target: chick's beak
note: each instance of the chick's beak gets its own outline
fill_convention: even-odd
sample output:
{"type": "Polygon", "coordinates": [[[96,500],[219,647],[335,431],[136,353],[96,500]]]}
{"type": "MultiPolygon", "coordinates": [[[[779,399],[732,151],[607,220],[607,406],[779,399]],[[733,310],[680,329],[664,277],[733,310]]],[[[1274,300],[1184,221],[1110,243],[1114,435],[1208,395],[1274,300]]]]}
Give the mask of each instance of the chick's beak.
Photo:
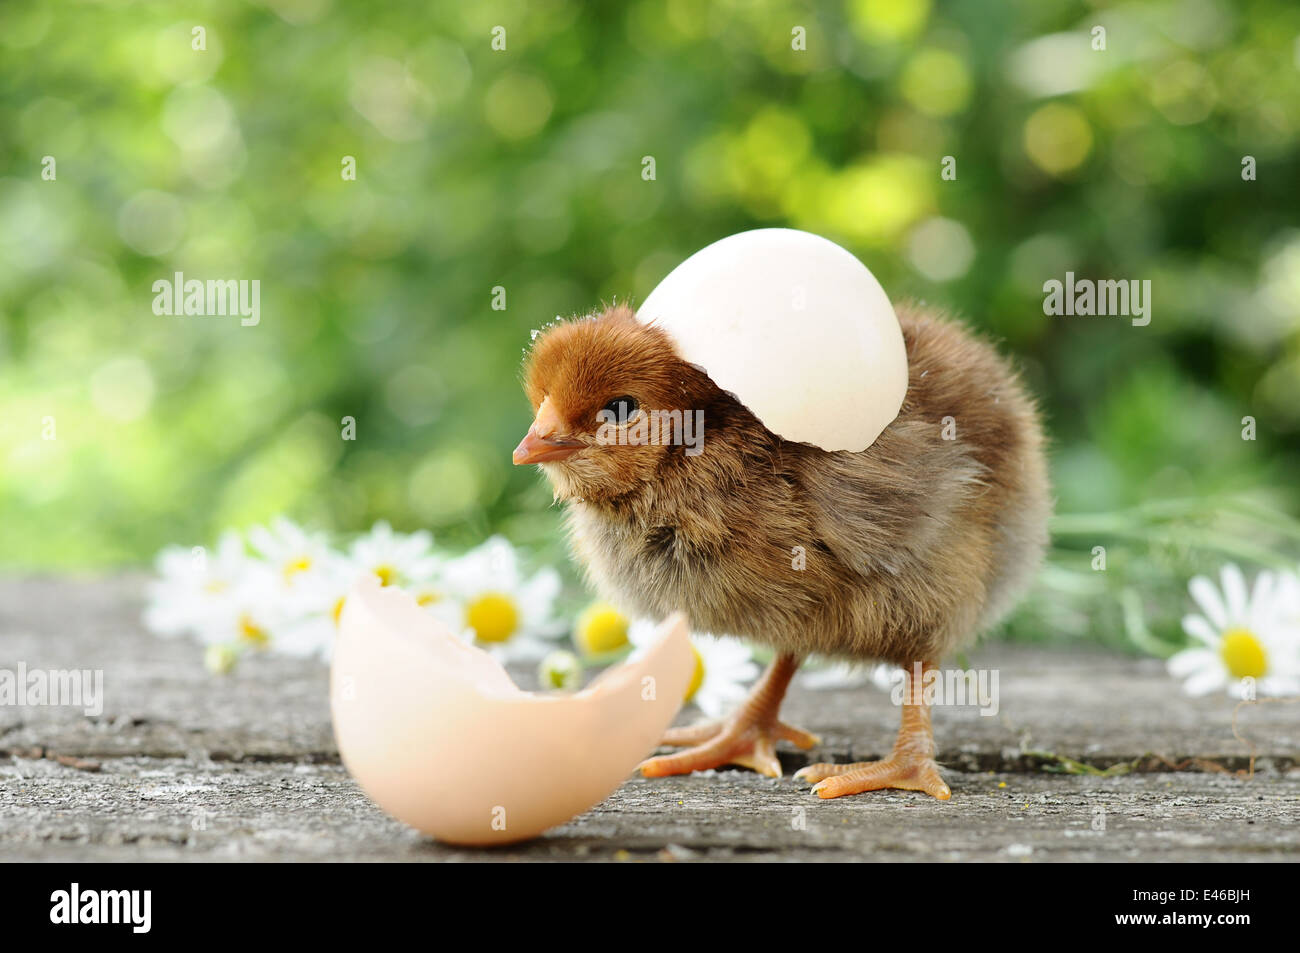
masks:
{"type": "Polygon", "coordinates": [[[582,442],[572,439],[557,437],[556,432],[561,421],[546,397],[539,406],[534,422],[523,439],[513,452],[513,464],[522,465],[556,461],[567,458],[585,446],[582,442]]]}

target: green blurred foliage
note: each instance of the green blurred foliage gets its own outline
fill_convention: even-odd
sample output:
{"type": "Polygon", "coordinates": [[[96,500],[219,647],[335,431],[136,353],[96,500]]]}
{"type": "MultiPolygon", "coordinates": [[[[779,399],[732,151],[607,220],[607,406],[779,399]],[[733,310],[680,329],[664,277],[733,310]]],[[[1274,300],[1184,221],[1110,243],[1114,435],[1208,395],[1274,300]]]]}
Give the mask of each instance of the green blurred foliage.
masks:
{"type": "Polygon", "coordinates": [[[461,547],[497,530],[553,559],[563,553],[558,512],[535,473],[511,467],[510,452],[530,420],[517,373],[532,328],[616,298],[640,301],[682,258],[719,237],[754,226],[785,225],[821,232],[856,252],[896,298],[917,297],[959,313],[1018,356],[1047,413],[1060,512],[1113,511],[1149,500],[1266,489],[1273,504],[1294,514],[1300,501],[1300,8],[1291,0],[1172,0],[1158,3],[851,1],[840,3],[675,0],[348,4],[338,0],[201,1],[181,7],[166,3],[9,3],[0,10],[0,564],[24,569],[141,564],[165,543],[198,543],[281,512],[320,527],[351,532],[382,518],[461,547]],[[1151,279],[1154,317],[1147,328],[1120,318],[1044,317],[1042,283],[1069,270],[1081,277],[1151,279]],[[237,317],[155,316],[151,283],[179,271],[188,277],[261,279],[261,324],[242,328],[237,317]],[[1258,418],[1258,440],[1240,439],[1243,416],[1258,418]],[[1242,158],[1258,162],[1257,181],[1242,181],[1242,158]],[[56,157],[57,179],[42,180],[42,157],[56,157]],[[356,181],[340,176],[343,156],[356,157],[356,181]],[[356,441],[341,440],[343,417],[356,418],[356,441]],[[943,156],[956,158],[956,180],[940,178],[943,156]],[[492,50],[493,27],[505,26],[506,50],[492,50]],[[506,289],[507,310],[492,310],[493,288],[506,289]],[[206,50],[191,49],[194,26],[206,29],[206,50]],[[1097,25],[1106,27],[1106,50],[1092,49],[1097,25]]]}

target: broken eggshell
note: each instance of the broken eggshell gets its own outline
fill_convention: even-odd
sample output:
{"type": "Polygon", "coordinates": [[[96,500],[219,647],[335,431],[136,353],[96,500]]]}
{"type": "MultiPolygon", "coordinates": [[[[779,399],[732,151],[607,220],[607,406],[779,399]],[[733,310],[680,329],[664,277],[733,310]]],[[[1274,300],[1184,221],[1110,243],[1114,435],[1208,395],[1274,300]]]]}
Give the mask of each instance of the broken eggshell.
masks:
{"type": "Polygon", "coordinates": [[[444,842],[467,845],[503,844],[530,838],[587,810],[607,797],[653,749],[679,710],[696,665],[684,618],[678,613],[660,625],[658,641],[622,665],[609,670],[582,691],[571,695],[534,694],[520,690],[494,657],[462,639],[403,592],[369,577],[358,582],[345,601],[331,670],[331,705],[336,739],[345,766],[370,798],[394,817],[444,842]]]}
{"type": "Polygon", "coordinates": [[[660,326],[673,338],[683,359],[703,368],[719,387],[734,394],[768,429],[785,439],[812,444],[828,451],[860,451],[869,447],[900,411],[908,382],[907,355],[897,317],[886,293],[871,272],[851,252],[820,236],[792,229],[772,228],[738,233],[707,246],[681,263],[652,291],[638,311],[638,320],[660,326]]]}

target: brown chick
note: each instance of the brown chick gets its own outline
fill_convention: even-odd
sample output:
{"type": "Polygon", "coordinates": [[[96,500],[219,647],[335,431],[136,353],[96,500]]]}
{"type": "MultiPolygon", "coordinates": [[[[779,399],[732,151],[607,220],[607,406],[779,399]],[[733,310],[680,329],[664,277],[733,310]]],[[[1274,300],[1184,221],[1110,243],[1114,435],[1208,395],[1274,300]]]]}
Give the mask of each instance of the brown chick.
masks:
{"type": "Polygon", "coordinates": [[[897,310],[909,360],[909,384],[900,414],[863,452],[831,452],[778,437],[701,369],[680,359],[665,331],[640,324],[626,306],[553,326],[538,336],[525,365],[525,388],[537,418],[514,454],[515,464],[539,463],[566,509],[574,549],[599,591],[633,615],[658,618],[682,609],[696,631],[730,634],[769,645],[779,654],[743,705],[723,721],[670,731],[664,743],[688,748],[642,764],[646,777],[676,774],[736,763],[779,777],[775,741],[784,739],[809,749],[818,739],[778,720],[779,707],[791,677],[807,654],[896,663],[908,672],[900,732],[891,756],[876,763],[810,765],[799,772],[822,798],[893,787],[951,796],[935,764],[929,711],[912,671],[916,662],[925,670],[1002,618],[1031,581],[1043,554],[1050,503],[1041,429],[1034,405],[1006,360],[959,325],[914,305],[897,310]],[[638,422],[653,411],[703,411],[703,440],[698,452],[661,432],[658,443],[637,440],[638,422]]]}

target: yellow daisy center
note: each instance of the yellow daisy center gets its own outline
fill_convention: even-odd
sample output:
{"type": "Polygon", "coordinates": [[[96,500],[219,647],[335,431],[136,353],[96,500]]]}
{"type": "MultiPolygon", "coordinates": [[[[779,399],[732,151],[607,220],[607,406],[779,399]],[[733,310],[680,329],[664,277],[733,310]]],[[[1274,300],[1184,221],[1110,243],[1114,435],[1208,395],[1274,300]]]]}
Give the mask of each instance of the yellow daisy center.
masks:
{"type": "Polygon", "coordinates": [[[699,690],[703,682],[705,675],[705,665],[702,655],[696,647],[692,644],[692,649],[695,661],[695,668],[691,680],[688,685],[684,697],[684,701],[689,702],[699,690]]]}
{"type": "Polygon", "coordinates": [[[1267,657],[1264,647],[1256,636],[1249,630],[1238,628],[1227,631],[1224,635],[1220,648],[1220,655],[1225,665],[1234,678],[1261,678],[1267,671],[1267,657]]]}
{"type": "Polygon", "coordinates": [[[331,616],[336,627],[339,625],[341,616],[344,606],[346,597],[340,597],[334,605],[331,611],[331,616]]]}
{"type": "Polygon", "coordinates": [[[603,603],[598,603],[587,609],[579,618],[575,631],[575,642],[584,653],[595,655],[611,652],[628,644],[628,619],[611,606],[603,603]]]}
{"type": "Polygon", "coordinates": [[[434,591],[424,591],[416,596],[417,604],[423,607],[433,604],[439,601],[441,597],[439,593],[434,591]]]}
{"type": "Polygon", "coordinates": [[[310,557],[302,556],[289,561],[285,565],[283,569],[283,575],[286,582],[291,582],[294,575],[312,568],[312,561],[310,557]]]}
{"type": "Polygon", "coordinates": [[[241,639],[257,647],[264,647],[269,641],[269,636],[266,631],[256,624],[249,615],[245,614],[239,618],[239,633],[241,639]]]}
{"type": "Polygon", "coordinates": [[[379,579],[382,586],[389,586],[395,582],[398,574],[396,569],[390,565],[384,564],[374,568],[373,572],[379,579]]]}
{"type": "Polygon", "coordinates": [[[514,633],[518,625],[519,617],[514,601],[508,596],[500,593],[486,593],[469,604],[466,609],[466,621],[468,626],[473,629],[479,642],[500,643],[507,641],[514,633]]]}

